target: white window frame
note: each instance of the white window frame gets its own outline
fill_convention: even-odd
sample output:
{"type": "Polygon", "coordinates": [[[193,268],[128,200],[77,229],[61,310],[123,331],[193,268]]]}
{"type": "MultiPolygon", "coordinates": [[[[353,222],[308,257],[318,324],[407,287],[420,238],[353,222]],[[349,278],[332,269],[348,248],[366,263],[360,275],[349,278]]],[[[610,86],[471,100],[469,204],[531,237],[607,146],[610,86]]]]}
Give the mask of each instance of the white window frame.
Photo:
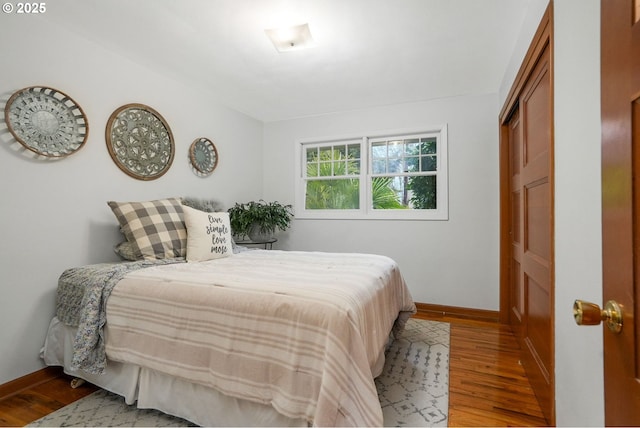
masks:
{"type": "Polygon", "coordinates": [[[438,126],[419,129],[408,129],[369,133],[365,135],[349,135],[320,138],[313,138],[301,139],[296,142],[295,193],[294,214],[297,219],[382,219],[405,220],[448,220],[448,139],[447,124],[438,126]],[[383,138],[396,139],[405,139],[417,136],[436,136],[437,171],[436,190],[437,209],[393,209],[385,210],[372,208],[369,203],[371,199],[372,167],[370,160],[370,141],[383,138]],[[306,190],[306,158],[305,146],[313,145],[352,144],[356,141],[360,141],[361,157],[360,174],[354,177],[360,179],[360,209],[341,209],[337,210],[321,209],[309,210],[305,208],[306,190]]]}

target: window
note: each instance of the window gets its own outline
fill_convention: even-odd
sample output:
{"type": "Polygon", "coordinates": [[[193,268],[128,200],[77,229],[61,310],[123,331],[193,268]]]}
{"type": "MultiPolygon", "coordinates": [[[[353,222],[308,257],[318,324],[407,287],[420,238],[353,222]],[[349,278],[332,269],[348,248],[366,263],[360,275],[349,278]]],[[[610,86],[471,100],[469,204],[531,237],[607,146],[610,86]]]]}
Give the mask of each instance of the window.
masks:
{"type": "Polygon", "coordinates": [[[305,182],[305,195],[304,210],[347,210],[360,209],[360,186],[361,142],[357,141],[330,144],[312,144],[306,145],[304,150],[306,161],[303,174],[305,182]]]}
{"type": "Polygon", "coordinates": [[[448,218],[447,166],[447,144],[446,125],[435,130],[412,133],[402,133],[302,141],[297,144],[299,150],[296,185],[296,218],[355,218],[429,219],[440,220],[448,218]]]}

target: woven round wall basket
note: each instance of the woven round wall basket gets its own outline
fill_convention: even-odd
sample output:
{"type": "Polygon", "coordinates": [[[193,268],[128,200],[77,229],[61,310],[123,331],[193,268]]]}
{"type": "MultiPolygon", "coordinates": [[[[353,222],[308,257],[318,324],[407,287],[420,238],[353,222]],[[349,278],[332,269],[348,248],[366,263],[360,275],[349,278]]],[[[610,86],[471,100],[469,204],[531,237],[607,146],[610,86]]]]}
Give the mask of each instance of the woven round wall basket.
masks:
{"type": "Polygon", "coordinates": [[[142,104],[127,104],[114,111],[108,121],[106,128],[106,144],[112,159],[121,170],[132,177],[141,180],[153,180],[159,178],[167,172],[173,162],[175,151],[173,135],[165,119],[156,111],[150,107],[142,104]]]}
{"type": "Polygon", "coordinates": [[[194,173],[199,176],[203,177],[211,175],[218,163],[218,152],[213,142],[207,138],[201,137],[203,138],[197,138],[191,145],[189,151],[189,157],[191,166],[194,173]]]}
{"type": "Polygon", "coordinates": [[[32,86],[20,90],[13,94],[5,105],[5,121],[11,134],[24,147],[35,154],[52,158],[62,158],[74,153],[86,143],[89,127],[85,114],[79,105],[70,97],[64,93],[52,88],[41,86],[32,86]]]}

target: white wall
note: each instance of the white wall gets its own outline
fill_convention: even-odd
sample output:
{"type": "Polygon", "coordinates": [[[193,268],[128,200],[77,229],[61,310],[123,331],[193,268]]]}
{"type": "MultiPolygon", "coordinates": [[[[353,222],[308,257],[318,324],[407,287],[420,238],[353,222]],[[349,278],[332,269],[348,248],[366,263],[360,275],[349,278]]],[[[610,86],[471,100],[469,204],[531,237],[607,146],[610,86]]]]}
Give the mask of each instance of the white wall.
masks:
{"type": "Polygon", "coordinates": [[[600,0],[555,0],[554,4],[555,164],[555,219],[556,279],[555,286],[556,392],[557,426],[604,426],[603,367],[602,327],[578,327],[573,320],[572,307],[575,298],[602,304],[601,177],[600,62],[600,0]]]}
{"type": "Polygon", "coordinates": [[[263,190],[265,198],[294,203],[294,151],[296,139],[319,137],[448,124],[449,176],[449,221],[347,220],[294,220],[291,230],[281,238],[281,246],[288,249],[339,252],[371,252],[390,256],[398,262],[414,298],[417,302],[493,310],[499,310],[498,247],[498,159],[497,94],[469,97],[455,97],[423,102],[316,116],[265,124],[264,139],[264,177],[263,190]]]}
{"type": "MultiPolygon", "coordinates": [[[[555,338],[556,422],[558,426],[604,426],[604,420],[602,327],[576,327],[572,315],[572,304],[575,299],[589,300],[601,304],[602,297],[600,143],[600,23],[600,2],[596,0],[553,0],[554,29],[554,60],[555,192],[555,338]]],[[[531,0],[528,13],[500,91],[500,106],[504,101],[549,0],[531,0]]]]}
{"type": "Polygon", "coordinates": [[[27,86],[38,85],[50,86],[68,94],[80,104],[88,117],[90,129],[88,143],[77,152],[60,161],[34,161],[15,151],[4,121],[0,120],[0,186],[2,198],[0,209],[0,370],[0,384],[40,369],[42,364],[38,356],[50,318],[54,315],[57,278],[66,267],[117,259],[111,248],[120,238],[115,218],[106,204],[106,200],[143,200],[171,196],[215,197],[227,207],[236,201],[260,198],[262,169],[262,123],[218,105],[212,95],[173,80],[122,57],[38,17],[3,14],[0,18],[0,99],[3,106],[14,91],[27,86]],[[172,168],[158,180],[147,182],[133,179],[121,172],[112,161],[106,147],[104,133],[108,117],[119,106],[133,102],[144,103],[159,111],[169,123],[175,138],[176,154],[172,168]],[[200,178],[194,175],[188,165],[188,147],[196,137],[212,138],[218,148],[220,159],[218,167],[209,178],[200,178]]]}

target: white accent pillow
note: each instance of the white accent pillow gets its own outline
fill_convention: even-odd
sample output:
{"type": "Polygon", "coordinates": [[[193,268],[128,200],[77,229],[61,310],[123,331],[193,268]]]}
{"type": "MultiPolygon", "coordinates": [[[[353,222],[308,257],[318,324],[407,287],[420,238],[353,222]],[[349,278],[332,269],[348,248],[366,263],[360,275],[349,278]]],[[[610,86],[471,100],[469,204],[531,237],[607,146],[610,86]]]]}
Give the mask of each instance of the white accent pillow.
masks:
{"type": "Polygon", "coordinates": [[[184,218],[187,230],[187,243],[186,258],[187,262],[194,262],[210,260],[229,256],[233,254],[231,231],[229,216],[228,212],[214,212],[210,213],[194,209],[187,206],[183,206],[184,218]]]}

